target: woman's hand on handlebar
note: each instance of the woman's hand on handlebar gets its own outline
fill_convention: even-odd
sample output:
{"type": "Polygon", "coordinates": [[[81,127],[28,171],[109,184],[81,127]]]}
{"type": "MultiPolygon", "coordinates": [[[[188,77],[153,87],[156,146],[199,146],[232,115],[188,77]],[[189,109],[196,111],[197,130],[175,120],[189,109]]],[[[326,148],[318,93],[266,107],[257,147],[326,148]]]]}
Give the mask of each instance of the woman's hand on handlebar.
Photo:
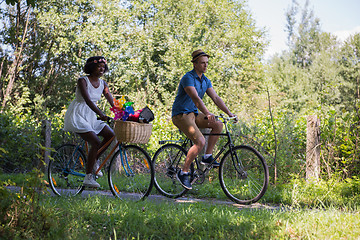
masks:
{"type": "Polygon", "coordinates": [[[97,120],[101,120],[105,122],[111,126],[112,126],[113,122],[114,124],[114,119],[111,117],[109,117],[105,115],[101,117],[99,116],[98,115],[97,120]]]}
{"type": "Polygon", "coordinates": [[[101,115],[103,116],[99,116],[97,119],[104,121],[108,121],[109,119],[109,117],[105,115],[101,115]]]}

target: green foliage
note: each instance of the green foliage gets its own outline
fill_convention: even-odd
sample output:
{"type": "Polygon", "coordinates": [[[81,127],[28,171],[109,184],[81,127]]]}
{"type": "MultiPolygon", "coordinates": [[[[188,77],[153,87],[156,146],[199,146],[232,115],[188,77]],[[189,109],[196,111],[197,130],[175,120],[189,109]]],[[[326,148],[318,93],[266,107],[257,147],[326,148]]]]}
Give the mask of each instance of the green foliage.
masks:
{"type": "Polygon", "coordinates": [[[43,176],[38,170],[35,170],[28,175],[25,183],[21,188],[17,187],[20,191],[9,190],[8,187],[15,188],[14,184],[10,181],[0,181],[0,228],[0,235],[6,239],[30,239],[58,237],[63,235],[62,234],[63,229],[57,225],[59,220],[53,209],[47,208],[38,203],[40,195],[38,191],[41,189],[41,180],[43,176]]]}
{"type": "Polygon", "coordinates": [[[340,173],[345,178],[349,178],[352,176],[357,176],[360,174],[359,155],[359,150],[358,146],[359,142],[359,137],[357,129],[359,125],[359,117],[353,113],[348,113],[346,112],[340,113],[333,110],[324,114],[322,121],[322,155],[322,159],[326,167],[323,168],[323,174],[331,178],[333,174],[340,173]]]}
{"type": "Polygon", "coordinates": [[[302,174],[303,172],[298,170],[306,168],[305,167],[306,129],[306,119],[297,117],[297,114],[287,111],[275,111],[274,119],[275,133],[274,132],[270,114],[266,111],[259,111],[248,119],[242,120],[237,124],[233,124],[230,128],[236,145],[241,144],[249,145],[255,147],[264,157],[269,167],[270,173],[270,178],[274,177],[275,163],[277,170],[277,180],[281,182],[285,182],[292,178],[292,174],[295,172],[302,174]],[[275,134],[276,138],[277,143],[275,143],[275,134]]]}
{"type": "Polygon", "coordinates": [[[275,239],[308,238],[321,239],[356,238],[359,234],[359,187],[360,182],[358,178],[349,179],[345,182],[339,181],[332,181],[316,183],[297,179],[288,184],[272,186],[266,194],[267,202],[281,203],[283,205],[267,206],[263,209],[258,205],[253,205],[252,208],[216,202],[211,199],[197,202],[191,201],[175,202],[164,200],[147,200],[139,202],[115,199],[111,197],[98,195],[86,197],[61,198],[45,195],[32,195],[34,184],[39,187],[39,181],[34,179],[41,179],[37,172],[33,172],[27,177],[29,185],[24,187],[29,189],[19,193],[10,191],[4,187],[2,182],[0,189],[1,213],[1,220],[0,231],[1,235],[8,239],[110,239],[194,239],[220,239],[224,238],[235,239],[275,239]],[[299,209],[300,205],[308,209],[299,209]]]}
{"type": "MultiPolygon", "coordinates": [[[[21,2],[21,0],[6,0],[6,4],[14,5],[21,2]]],[[[34,5],[36,1],[36,0],[26,0],[27,5],[34,5]]]]}
{"type": "MultiPolygon", "coordinates": [[[[355,34],[342,43],[333,35],[323,32],[313,11],[309,10],[309,0],[302,8],[294,1],[287,14],[288,50],[275,57],[266,65],[260,62],[266,42],[264,30],[257,28],[244,2],[223,0],[189,1],[126,1],[116,0],[82,1],[49,0],[26,6],[25,1],[18,1],[16,6],[1,4],[1,21],[4,27],[0,31],[1,51],[0,98],[2,103],[0,121],[0,157],[4,171],[27,171],[38,164],[41,125],[41,120],[48,119],[52,121],[52,146],[58,146],[74,136],[62,131],[63,118],[67,107],[74,95],[76,83],[86,59],[93,55],[104,55],[108,60],[110,71],[104,78],[108,83],[114,96],[124,95],[136,104],[137,109],[149,106],[155,113],[156,117],[153,123],[153,133],[147,148],[151,155],[158,149],[158,140],[178,138],[178,134],[170,119],[171,107],[179,81],[183,74],[191,69],[190,55],[193,50],[201,48],[211,55],[207,76],[212,80],[215,89],[232,111],[240,117],[241,125],[233,129],[236,142],[254,145],[266,158],[273,177],[276,162],[279,182],[287,182],[295,175],[300,177],[304,175],[305,163],[305,140],[306,115],[317,114],[321,119],[321,148],[322,178],[329,178],[339,173],[343,179],[359,175],[359,72],[360,34],[355,34]],[[272,108],[273,119],[270,118],[268,104],[272,108]],[[266,94],[265,89],[269,91],[270,100],[266,94]]],[[[205,102],[212,112],[219,112],[208,97],[205,102]]],[[[105,101],[99,105],[107,114],[111,114],[105,101]]]]}
{"type": "Polygon", "coordinates": [[[293,113],[293,118],[295,122],[291,121],[276,126],[278,133],[284,127],[292,129],[300,119],[302,130],[279,135],[279,141],[284,141],[285,145],[279,142],[279,163],[284,162],[284,156],[280,149],[285,146],[290,147],[285,152],[289,160],[290,172],[296,172],[294,166],[298,167],[303,174],[305,156],[304,152],[306,143],[305,134],[305,115],[317,115],[321,121],[321,165],[322,177],[329,178],[338,173],[344,178],[359,175],[359,136],[356,131],[359,125],[359,73],[360,59],[359,54],[360,38],[358,33],[350,37],[343,43],[330,34],[322,32],[319,26],[319,20],[315,18],[314,13],[308,10],[308,0],[301,12],[301,19],[298,24],[297,17],[300,8],[294,0],[291,7],[287,13],[287,26],[289,45],[289,50],[273,58],[270,62],[267,74],[268,82],[275,119],[281,116],[283,109],[293,113]],[[286,143],[288,137],[293,135],[301,141],[286,143]],[[290,154],[294,149],[303,149],[294,155],[290,154]]]}
{"type": "Polygon", "coordinates": [[[304,5],[303,9],[300,9],[301,14],[299,23],[300,24],[296,25],[297,21],[297,15],[299,11],[299,6],[297,2],[293,0],[291,8],[286,12],[288,39],[288,44],[291,49],[292,53],[292,60],[294,64],[302,68],[305,68],[311,65],[316,54],[319,48],[320,23],[320,20],[314,16],[314,12],[311,10],[309,10],[309,1],[307,0],[304,5]]]}
{"type": "Polygon", "coordinates": [[[9,173],[12,172],[22,172],[32,168],[32,166],[39,164],[36,155],[38,152],[37,143],[40,142],[40,132],[38,127],[38,123],[32,120],[30,116],[23,116],[15,115],[8,113],[0,114],[0,140],[1,148],[5,151],[0,155],[1,162],[1,166],[2,170],[9,173]]]}
{"type": "Polygon", "coordinates": [[[358,204],[360,199],[359,197],[359,193],[360,182],[358,177],[352,177],[354,178],[349,178],[344,181],[339,181],[334,178],[328,181],[320,180],[322,181],[308,181],[298,178],[294,178],[289,184],[270,187],[269,191],[266,195],[269,201],[277,202],[279,201],[284,204],[294,207],[322,208],[326,209],[332,207],[347,209],[354,209],[358,204]]]}
{"type": "MultiPolygon", "coordinates": [[[[262,70],[260,60],[264,45],[264,32],[256,29],[242,3],[225,1],[174,1],[159,2],[155,0],[146,2],[140,1],[40,1],[29,15],[29,20],[34,23],[27,32],[23,32],[28,38],[23,53],[33,57],[29,59],[22,59],[21,66],[16,73],[18,80],[11,90],[10,96],[15,95],[15,89],[19,90],[19,97],[23,96],[23,90],[19,87],[23,82],[28,88],[27,107],[35,106],[35,118],[42,118],[47,110],[56,113],[72,99],[76,81],[86,58],[92,55],[103,55],[109,60],[110,72],[106,78],[114,95],[146,93],[144,100],[147,104],[153,105],[164,104],[172,100],[181,76],[192,68],[190,57],[192,51],[201,47],[210,54],[214,66],[208,74],[223,97],[228,99],[233,108],[239,107],[235,93],[240,90],[245,94],[249,88],[257,90],[261,88],[262,70]],[[221,89],[232,89],[227,91],[221,89]]],[[[17,106],[23,105],[17,100],[9,98],[10,105],[17,106]]],[[[5,76],[2,80],[3,86],[10,86],[10,80],[5,76]]],[[[9,36],[12,25],[1,34],[9,36]]],[[[15,40],[7,39],[3,44],[10,45],[15,40]]],[[[10,67],[15,63],[8,61],[4,67],[10,67]]],[[[25,25],[26,19],[22,17],[21,26],[25,25]]],[[[11,56],[4,54],[4,59],[11,56]]]]}

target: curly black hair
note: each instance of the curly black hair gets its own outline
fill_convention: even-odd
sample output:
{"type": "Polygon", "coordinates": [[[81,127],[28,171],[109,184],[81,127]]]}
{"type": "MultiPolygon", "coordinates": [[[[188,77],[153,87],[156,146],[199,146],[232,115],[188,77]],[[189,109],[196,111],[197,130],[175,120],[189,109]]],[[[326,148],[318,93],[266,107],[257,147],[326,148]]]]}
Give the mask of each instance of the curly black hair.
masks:
{"type": "Polygon", "coordinates": [[[102,56],[94,56],[89,58],[88,58],[84,67],[83,70],[86,74],[91,74],[94,70],[94,69],[98,63],[104,63],[105,65],[105,71],[106,73],[109,69],[108,68],[106,59],[102,56]]]}

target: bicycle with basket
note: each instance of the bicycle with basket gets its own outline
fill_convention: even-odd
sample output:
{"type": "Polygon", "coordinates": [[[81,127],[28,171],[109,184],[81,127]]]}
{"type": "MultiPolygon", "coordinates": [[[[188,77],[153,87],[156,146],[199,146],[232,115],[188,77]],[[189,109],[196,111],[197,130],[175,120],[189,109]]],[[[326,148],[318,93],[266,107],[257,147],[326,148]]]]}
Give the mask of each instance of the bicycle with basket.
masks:
{"type": "MultiPolygon", "coordinates": [[[[146,144],[149,140],[152,130],[152,124],[135,122],[131,121],[115,120],[114,129],[116,138],[111,139],[99,152],[104,148],[114,142],[114,146],[95,172],[95,175],[102,169],[111,157],[111,160],[106,172],[108,183],[111,191],[113,195],[120,198],[127,197],[134,198],[138,200],[146,198],[150,193],[152,189],[154,180],[154,171],[150,156],[143,148],[135,144],[146,144]]],[[[79,144],[73,144],[69,143],[61,145],[52,156],[48,169],[48,178],[50,187],[56,195],[69,196],[80,194],[85,188],[82,183],[86,173],[86,169],[87,143],[83,141],[79,144]]],[[[105,175],[102,179],[106,179],[105,175]]]]}

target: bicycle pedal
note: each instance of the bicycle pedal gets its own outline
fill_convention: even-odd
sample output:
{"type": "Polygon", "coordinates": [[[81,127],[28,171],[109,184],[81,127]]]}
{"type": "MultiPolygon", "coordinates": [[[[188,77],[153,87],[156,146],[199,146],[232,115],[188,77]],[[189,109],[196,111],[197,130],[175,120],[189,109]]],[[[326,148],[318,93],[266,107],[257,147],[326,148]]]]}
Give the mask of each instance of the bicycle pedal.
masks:
{"type": "Polygon", "coordinates": [[[205,169],[202,171],[205,172],[206,171],[207,172],[214,168],[214,166],[212,165],[207,165],[205,169]]]}

